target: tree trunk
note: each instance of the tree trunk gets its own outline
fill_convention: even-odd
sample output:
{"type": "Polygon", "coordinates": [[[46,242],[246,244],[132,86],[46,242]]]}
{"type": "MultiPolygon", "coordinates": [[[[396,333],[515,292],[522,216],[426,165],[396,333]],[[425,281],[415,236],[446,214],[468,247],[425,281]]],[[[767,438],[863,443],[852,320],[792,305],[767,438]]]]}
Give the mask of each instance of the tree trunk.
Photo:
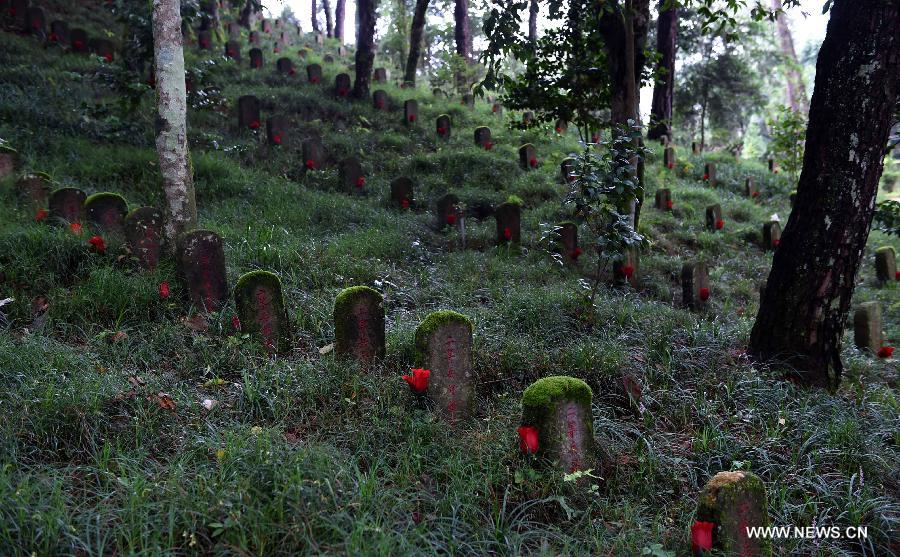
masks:
{"type": "Polygon", "coordinates": [[[329,39],[333,37],[333,27],[331,9],[329,0],[322,0],[322,4],[325,15],[326,27],[326,35],[329,39]]]}
{"type": "Polygon", "coordinates": [[[255,22],[256,6],[253,0],[245,0],[244,6],[241,10],[239,18],[239,25],[240,25],[248,29],[252,28],[255,22]]]}
{"type": "Polygon", "coordinates": [[[363,99],[369,96],[370,83],[375,55],[374,40],[375,28],[377,17],[377,0],[357,0],[357,23],[358,21],[357,48],[355,58],[355,65],[356,75],[353,93],[356,98],[363,99]]]}
{"type": "Polygon", "coordinates": [[[471,61],[471,42],[468,12],[468,0],[455,0],[455,8],[454,12],[455,22],[455,33],[454,33],[456,48],[456,53],[465,60],[467,64],[471,61]]]}
{"type": "Polygon", "coordinates": [[[185,68],[182,41],[180,0],[153,0],[153,27],[157,102],[156,145],[166,204],[166,219],[164,230],[169,249],[173,249],[178,234],[196,227],[197,221],[195,195],[187,141],[185,68]]]}
{"type": "Polygon", "coordinates": [[[892,118],[900,90],[900,6],[897,1],[867,0],[834,0],[824,42],[818,56],[814,92],[811,103],[803,167],[799,181],[796,201],[775,254],[764,295],[751,335],[749,353],[757,359],[790,366],[806,384],[837,388],[841,375],[840,347],[857,273],[870,228],[875,199],[892,118]]]}
{"type": "Polygon", "coordinates": [[[336,0],[335,6],[334,37],[343,42],[344,36],[345,1],[346,0],[336,0]]]}
{"type": "MultiPolygon", "coordinates": [[[[783,13],[779,13],[776,18],[776,31],[778,36],[780,48],[786,68],[786,93],[789,106],[794,110],[806,115],[808,111],[808,106],[804,81],[796,54],[791,34],[786,17],[783,13]]],[[[772,0],[772,10],[782,10],[782,0],[772,0]]]]}
{"type": "Polygon", "coordinates": [[[531,42],[535,42],[537,39],[537,22],[539,11],[539,5],[537,0],[530,0],[529,9],[529,14],[528,37],[531,42]]]}
{"type": "Polygon", "coordinates": [[[405,72],[404,81],[414,83],[416,79],[416,73],[420,56],[429,0],[416,0],[413,18],[410,33],[410,49],[405,72]]]}
{"type": "Polygon", "coordinates": [[[661,55],[657,67],[657,80],[654,86],[649,127],[647,135],[648,139],[655,140],[672,134],[672,122],[674,87],[674,80],[678,18],[677,6],[674,0],[660,0],[657,30],[657,52],[661,55]]]}
{"type": "Polygon", "coordinates": [[[312,29],[314,34],[319,34],[320,30],[317,18],[317,0],[311,0],[311,23],[312,29]]]}

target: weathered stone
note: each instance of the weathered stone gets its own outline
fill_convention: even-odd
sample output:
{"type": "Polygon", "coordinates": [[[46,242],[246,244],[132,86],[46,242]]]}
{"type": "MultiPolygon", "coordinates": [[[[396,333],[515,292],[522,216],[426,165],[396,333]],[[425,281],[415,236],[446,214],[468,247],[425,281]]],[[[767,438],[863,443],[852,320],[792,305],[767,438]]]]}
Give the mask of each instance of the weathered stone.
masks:
{"type": "Polygon", "coordinates": [[[414,182],[406,176],[397,178],[391,182],[391,202],[394,207],[402,209],[408,209],[414,206],[414,182]]]}
{"type": "Polygon", "coordinates": [[[577,178],[575,174],[576,159],[568,157],[561,162],[560,167],[560,172],[562,180],[567,183],[575,181],[577,178]]]}
{"type": "Polygon", "coordinates": [[[496,116],[502,116],[503,114],[503,107],[502,105],[498,103],[494,103],[492,106],[492,113],[496,116]]]}
{"type": "Polygon", "coordinates": [[[576,264],[582,252],[578,244],[578,226],[573,222],[564,222],[559,225],[558,231],[561,255],[565,263],[570,264],[576,264]]]}
{"type": "Polygon", "coordinates": [[[882,311],[878,301],[873,301],[860,304],[854,314],[854,341],[857,348],[863,351],[867,351],[873,355],[877,354],[883,345],[882,322],[882,311]]]}
{"type": "Polygon", "coordinates": [[[565,474],[597,468],[596,445],[593,434],[591,406],[592,392],[589,386],[582,380],[566,376],[550,376],[538,380],[529,386],[522,395],[522,426],[536,428],[538,436],[537,456],[550,462],[565,474]]]}
{"type": "Polygon", "coordinates": [[[71,30],[70,35],[70,43],[72,51],[78,53],[84,53],[88,52],[88,47],[89,37],[87,33],[84,29],[76,28],[71,30]]]}
{"type": "Polygon", "coordinates": [[[763,241],[763,249],[767,251],[774,251],[780,244],[781,229],[779,221],[772,221],[763,225],[762,231],[763,241]]]}
{"type": "Polygon", "coordinates": [[[264,64],[263,57],[263,53],[261,49],[257,48],[253,48],[249,50],[250,67],[253,69],[258,69],[262,68],[264,64]]]}
{"type": "Polygon", "coordinates": [[[704,174],[703,178],[711,187],[715,187],[717,185],[716,168],[716,164],[710,162],[705,164],[704,170],[704,174]]]}
{"type": "Polygon", "coordinates": [[[452,424],[471,415],[474,409],[475,397],[474,387],[472,323],[467,317],[452,311],[440,311],[429,314],[415,331],[416,365],[431,370],[426,394],[435,404],[440,414],[452,424]]]}
{"type": "Polygon", "coordinates": [[[49,178],[45,175],[41,174],[29,174],[19,178],[15,184],[14,190],[21,201],[33,208],[41,208],[46,207],[49,194],[51,190],[51,186],[49,178]]]}
{"type": "Polygon", "coordinates": [[[349,75],[345,73],[339,73],[335,78],[335,94],[340,97],[347,97],[351,90],[352,86],[351,79],[349,75]]]}
{"type": "Polygon", "coordinates": [[[483,148],[488,149],[492,146],[492,136],[490,128],[482,126],[483,127],[477,127],[474,132],[474,138],[475,144],[483,148]]]}
{"type": "Polygon", "coordinates": [[[673,205],[670,188],[661,188],[656,191],[655,198],[655,206],[657,210],[664,211],[670,211],[673,209],[673,205]]]}
{"type": "Polygon", "coordinates": [[[335,63],[335,59],[332,55],[328,54],[327,54],[323,57],[323,61],[327,64],[333,64],[335,63]]]}
{"type": "Polygon", "coordinates": [[[282,116],[270,116],[266,121],[266,132],[268,145],[287,146],[289,137],[288,133],[289,129],[289,124],[286,118],[282,116]]]}
{"type": "Polygon", "coordinates": [[[308,81],[313,84],[319,84],[322,79],[322,69],[320,65],[315,63],[307,65],[307,73],[308,81]]]}
{"type": "Polygon", "coordinates": [[[497,245],[512,244],[519,244],[521,240],[521,205],[516,202],[512,202],[508,201],[499,205],[495,210],[495,214],[497,234],[497,245]]]}
{"type": "Polygon", "coordinates": [[[769,523],[765,486],[759,478],[750,472],[740,471],[724,471],[717,474],[708,482],[701,493],[696,516],[697,522],[708,522],[715,525],[713,533],[713,548],[722,551],[724,555],[732,557],[770,557],[772,553],[771,540],[762,536],[751,538],[748,534],[748,527],[767,527],[769,523]]]}
{"type": "Polygon", "coordinates": [[[11,0],[7,9],[8,10],[6,14],[12,20],[14,28],[17,30],[26,30],[26,22],[27,12],[29,5],[29,0],[11,0]]]}
{"type": "Polygon", "coordinates": [[[89,42],[89,48],[98,56],[103,57],[109,64],[114,60],[114,46],[111,41],[104,39],[91,39],[89,42]]]}
{"type": "Polygon", "coordinates": [[[196,307],[211,312],[220,310],[227,301],[229,295],[225,267],[224,249],[222,239],[214,232],[207,230],[194,230],[180,235],[177,241],[177,258],[179,270],[185,281],[190,302],[196,307]]]}
{"type": "Polygon", "coordinates": [[[627,249],[622,258],[613,262],[613,282],[617,285],[628,285],[637,290],[640,286],[639,275],[640,266],[639,263],[639,251],[635,249],[627,249]]]}
{"type": "Polygon", "coordinates": [[[280,74],[293,76],[296,72],[293,62],[290,58],[283,57],[276,60],[276,69],[280,74]]]}
{"type": "Polygon", "coordinates": [[[404,102],[404,121],[407,125],[411,125],[415,124],[418,118],[418,104],[416,100],[409,99],[404,102]]]}
{"type": "Polygon", "coordinates": [[[241,33],[241,27],[236,23],[227,23],[226,30],[228,34],[228,38],[234,40],[239,38],[241,33]]]}
{"type": "Polygon", "coordinates": [[[900,280],[900,275],[897,274],[896,261],[896,254],[894,248],[890,246],[885,246],[877,249],[875,253],[875,268],[877,281],[881,283],[891,283],[900,280]]]}
{"type": "Polygon", "coordinates": [[[523,169],[528,170],[536,169],[538,165],[538,161],[535,148],[532,144],[528,143],[519,147],[519,159],[520,165],[523,169]]]}
{"type": "Polygon", "coordinates": [[[459,204],[459,197],[448,193],[438,199],[436,203],[437,222],[438,228],[455,225],[460,215],[459,204]]]}
{"type": "Polygon", "coordinates": [[[237,107],[238,111],[238,126],[242,129],[247,128],[255,130],[260,128],[260,103],[257,97],[250,95],[239,96],[237,107]]]}
{"type": "Polygon", "coordinates": [[[56,190],[50,195],[48,204],[50,217],[61,221],[64,223],[80,223],[82,219],[84,203],[87,197],[84,191],[71,187],[64,187],[56,190]]]}
{"type": "Polygon", "coordinates": [[[241,330],[260,340],[264,348],[269,352],[282,354],[290,351],[290,326],[283,298],[281,282],[274,273],[259,270],[247,273],[240,277],[236,285],[234,294],[241,330]]]}
{"type": "Polygon", "coordinates": [[[475,96],[471,93],[467,93],[462,96],[461,104],[469,108],[474,108],[475,104],[475,96]]]}
{"type": "Polygon", "coordinates": [[[26,11],[25,31],[29,33],[43,38],[46,34],[46,22],[44,10],[42,8],[35,6],[31,6],[26,11]]]}
{"type": "Polygon", "coordinates": [[[270,19],[265,18],[261,20],[261,30],[265,33],[271,33],[272,31],[272,20],[270,19]]]}
{"type": "Polygon", "coordinates": [[[563,119],[557,119],[555,126],[555,132],[559,134],[566,134],[568,127],[568,123],[563,119]]]}
{"type": "Polygon", "coordinates": [[[760,194],[757,186],[753,177],[747,177],[745,180],[745,195],[749,198],[754,199],[758,198],[760,194]]]}
{"type": "Polygon", "coordinates": [[[261,44],[261,38],[260,33],[252,30],[249,34],[248,39],[249,44],[255,46],[261,44]]]}
{"type": "Polygon", "coordinates": [[[346,47],[342,45],[338,47],[337,54],[339,57],[343,58],[347,57],[348,53],[348,51],[346,47]]]}
{"type": "Polygon", "coordinates": [[[228,58],[233,59],[240,63],[241,59],[241,47],[239,41],[227,41],[225,47],[225,56],[228,58]]]}
{"type": "Polygon", "coordinates": [[[387,69],[383,67],[379,67],[374,69],[373,76],[373,81],[376,83],[381,83],[383,84],[388,82],[388,73],[387,69]]]}
{"type": "Polygon", "coordinates": [[[769,158],[767,161],[767,165],[769,173],[770,172],[775,172],[776,168],[775,160],[773,158],[769,158]]]}
{"type": "Polygon", "coordinates": [[[163,213],[154,207],[141,207],[130,212],[126,217],[124,223],[125,235],[128,247],[132,254],[137,260],[141,268],[151,271],[157,267],[162,249],[163,233],[163,213]]]}
{"type": "Polygon", "coordinates": [[[676,161],[676,153],[674,147],[669,146],[664,149],[663,154],[663,162],[666,168],[673,169],[676,161]]]}
{"type": "Polygon", "coordinates": [[[445,114],[441,114],[436,120],[436,132],[439,138],[444,139],[449,139],[451,134],[451,120],[449,115],[445,114]]]}
{"type": "Polygon", "coordinates": [[[315,41],[319,46],[324,45],[324,42],[325,38],[323,34],[319,33],[318,32],[315,36],[315,41]]]}
{"type": "Polygon", "coordinates": [[[376,110],[387,110],[388,106],[388,97],[387,93],[383,90],[380,89],[373,92],[373,105],[376,110]]]}
{"type": "Polygon", "coordinates": [[[531,111],[527,111],[523,113],[522,120],[522,124],[527,127],[532,125],[534,121],[534,113],[531,111]]]}
{"type": "Polygon", "coordinates": [[[695,311],[703,309],[706,305],[711,293],[707,262],[697,262],[695,263],[685,263],[682,268],[681,274],[682,300],[684,306],[695,311]]]}
{"type": "Polygon", "coordinates": [[[50,25],[50,33],[48,37],[49,42],[61,45],[71,45],[71,37],[69,27],[67,22],[59,20],[53,20],[50,25]]]}
{"type": "Polygon", "coordinates": [[[304,163],[305,170],[321,170],[325,164],[325,157],[324,148],[320,140],[316,138],[312,138],[303,142],[302,152],[304,163]]]}
{"type": "Polygon", "coordinates": [[[128,212],[127,202],[121,195],[108,192],[100,192],[87,197],[84,204],[84,212],[86,220],[96,229],[105,235],[117,238],[124,237],[124,220],[128,212]]]}
{"type": "Polygon", "coordinates": [[[700,153],[702,149],[701,147],[696,141],[692,141],[691,146],[692,154],[695,155],[701,154],[700,153]]]}
{"type": "Polygon", "coordinates": [[[340,181],[343,191],[347,193],[361,195],[367,192],[365,176],[359,160],[354,157],[348,157],[341,162],[340,169],[340,181]]]}
{"type": "Polygon", "coordinates": [[[706,208],[705,218],[706,218],[706,228],[711,231],[722,230],[724,227],[724,221],[722,217],[722,213],[720,204],[714,204],[706,208]]]}
{"type": "Polygon", "coordinates": [[[4,146],[0,146],[0,181],[1,181],[15,174],[15,173],[19,167],[19,157],[17,152],[12,148],[4,146]]]}
{"type": "Polygon", "coordinates": [[[333,314],[335,330],[335,351],[338,356],[355,360],[362,365],[367,366],[385,357],[385,319],[382,295],[367,286],[357,286],[342,290],[335,299],[333,314]]]}

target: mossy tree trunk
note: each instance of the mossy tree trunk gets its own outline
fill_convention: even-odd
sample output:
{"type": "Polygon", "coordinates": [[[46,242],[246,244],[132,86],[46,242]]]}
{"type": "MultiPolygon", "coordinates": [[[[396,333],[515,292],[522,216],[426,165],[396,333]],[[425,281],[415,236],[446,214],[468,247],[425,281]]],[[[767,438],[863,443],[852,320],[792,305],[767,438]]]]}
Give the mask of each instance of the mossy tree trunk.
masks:
{"type": "Polygon", "coordinates": [[[783,232],[752,333],[749,352],[759,360],[786,364],[799,371],[805,383],[836,388],[841,376],[840,346],[857,274],[869,231],[890,128],[900,89],[900,2],[875,0],[835,0],[825,38],[818,56],[815,86],[810,109],[803,168],[798,185],[795,206],[783,232]]]}
{"type": "Polygon", "coordinates": [[[358,0],[357,5],[358,21],[357,44],[355,59],[355,68],[356,74],[353,93],[357,99],[368,98],[375,55],[374,35],[377,16],[377,0],[358,0]]]}
{"type": "Polygon", "coordinates": [[[410,48],[404,76],[404,81],[414,83],[416,79],[416,73],[420,57],[429,0],[416,0],[416,3],[410,33],[410,48]]]}
{"type": "Polygon", "coordinates": [[[335,6],[334,37],[338,39],[343,43],[344,35],[345,0],[336,0],[335,6]]]}
{"type": "Polygon", "coordinates": [[[675,0],[659,0],[659,15],[657,27],[657,50],[660,54],[660,59],[657,66],[658,80],[655,84],[652,99],[650,122],[647,136],[651,141],[671,134],[671,124],[673,108],[675,62],[678,22],[678,12],[675,0]]]}
{"type": "Polygon", "coordinates": [[[197,220],[195,196],[187,139],[185,69],[182,42],[180,0],[153,0],[153,28],[157,101],[156,144],[166,203],[166,218],[164,232],[170,248],[174,247],[177,234],[196,227],[197,220]]]}

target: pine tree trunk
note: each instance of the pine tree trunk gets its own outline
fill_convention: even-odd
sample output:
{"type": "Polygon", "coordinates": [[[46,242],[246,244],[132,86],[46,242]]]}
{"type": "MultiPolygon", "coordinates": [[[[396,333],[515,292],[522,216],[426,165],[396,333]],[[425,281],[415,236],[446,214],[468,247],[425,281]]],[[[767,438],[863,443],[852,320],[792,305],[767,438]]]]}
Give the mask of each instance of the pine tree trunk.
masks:
{"type": "Polygon", "coordinates": [[[317,8],[317,0],[311,0],[311,26],[314,34],[319,34],[320,30],[317,17],[318,6],[317,8]]]}
{"type": "Polygon", "coordinates": [[[322,0],[322,4],[325,15],[326,27],[326,35],[329,39],[333,37],[333,27],[331,9],[329,0],[322,0]]]}
{"type": "Polygon", "coordinates": [[[187,141],[185,68],[182,41],[180,0],[153,0],[153,28],[157,101],[156,144],[166,204],[166,219],[164,230],[169,249],[173,248],[178,234],[196,227],[197,221],[195,195],[187,141]]]}
{"type": "Polygon", "coordinates": [[[335,7],[334,37],[342,41],[343,43],[344,35],[345,2],[345,0],[336,0],[335,7]]]}
{"type": "Polygon", "coordinates": [[[377,0],[358,0],[357,5],[358,22],[357,47],[355,61],[356,76],[353,93],[357,99],[368,98],[375,55],[374,38],[377,15],[377,0]]]}
{"type": "MultiPolygon", "coordinates": [[[[778,36],[780,48],[786,68],[786,93],[789,106],[795,111],[798,111],[805,115],[808,111],[805,83],[800,70],[800,65],[797,58],[791,34],[786,17],[782,12],[776,17],[776,32],[778,36]]],[[[782,6],[782,0],[772,0],[772,10],[780,10],[782,6]]]]}
{"type": "Polygon", "coordinates": [[[410,33],[410,49],[405,72],[404,81],[414,83],[416,79],[416,73],[420,56],[429,0],[416,0],[413,18],[410,33]]]}
{"type": "Polygon", "coordinates": [[[539,5],[537,0],[530,0],[529,9],[529,16],[528,37],[531,42],[537,41],[537,22],[539,11],[539,5]]]}
{"type": "Polygon", "coordinates": [[[674,0],[660,0],[658,24],[657,29],[657,52],[661,55],[657,66],[658,80],[654,86],[651,109],[650,124],[647,135],[648,139],[655,140],[672,133],[672,123],[676,46],[678,23],[678,17],[677,6],[674,0]]]}
{"type": "Polygon", "coordinates": [[[764,296],[751,336],[749,351],[757,360],[784,364],[799,372],[801,380],[807,384],[837,388],[841,375],[840,347],[858,270],[867,239],[890,127],[900,89],[900,2],[876,0],[835,0],[817,63],[814,94],[811,102],[803,168],[799,181],[796,201],[775,253],[764,296]]]}

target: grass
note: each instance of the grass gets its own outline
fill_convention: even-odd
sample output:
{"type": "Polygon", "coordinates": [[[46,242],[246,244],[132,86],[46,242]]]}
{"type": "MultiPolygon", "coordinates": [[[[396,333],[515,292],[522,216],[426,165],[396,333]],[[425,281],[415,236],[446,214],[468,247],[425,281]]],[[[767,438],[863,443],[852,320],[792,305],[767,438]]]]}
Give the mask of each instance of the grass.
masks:
{"type": "MultiPolygon", "coordinates": [[[[292,352],[276,359],[230,327],[231,305],[203,331],[187,325],[183,290],[170,262],[151,273],[141,272],[113,246],[106,257],[91,253],[82,237],[36,222],[4,183],[0,189],[0,298],[16,299],[2,310],[12,323],[0,336],[0,548],[13,555],[537,554],[639,555],[656,544],[675,555],[689,554],[688,532],[701,488],[717,471],[738,468],[755,471],[767,485],[773,524],[868,525],[870,540],[787,540],[774,544],[777,555],[891,555],[900,517],[897,470],[900,423],[894,362],[877,361],[854,350],[850,334],[845,339],[846,380],[837,394],[803,389],[748,361],[743,353],[771,257],[759,248],[761,226],[774,212],[786,221],[790,183],[758,163],[717,155],[689,156],[680,148],[676,171],[662,169],[660,151],[647,164],[648,201],[657,187],[672,187],[675,211],[669,215],[644,206],[642,230],[654,243],[641,259],[642,291],[601,289],[595,309],[584,303],[585,271],[561,268],[539,240],[543,227],[569,218],[558,177],[560,161],[579,148],[574,134],[559,138],[549,129],[511,131],[482,101],[471,111],[455,100],[435,100],[429,92],[386,86],[394,109],[376,113],[369,102],[337,101],[324,93],[342,67],[326,64],[320,88],[273,75],[275,57],[267,54],[265,70],[253,71],[220,61],[205,63],[189,48],[189,65],[204,67],[203,87],[220,91],[228,109],[193,108],[188,116],[201,225],[224,235],[230,285],[243,273],[262,268],[280,277],[295,338],[292,352]],[[594,429],[604,464],[595,483],[570,482],[518,453],[521,392],[537,378],[563,374],[582,378],[593,390],[594,429]],[[414,363],[414,329],[430,312],[456,310],[473,320],[478,411],[472,420],[452,430],[412,396],[400,377],[414,363]],[[339,290],[367,285],[383,294],[388,332],[386,361],[367,372],[318,352],[335,339],[331,308],[339,290]],[[521,251],[495,247],[493,218],[468,219],[469,250],[459,250],[455,232],[435,232],[430,205],[449,190],[475,213],[516,195],[523,200],[521,251]],[[262,99],[263,115],[282,112],[293,123],[289,146],[272,150],[237,125],[232,103],[248,92],[262,99]],[[710,260],[712,293],[707,312],[695,315],[677,307],[681,262],[700,257],[710,260]],[[336,163],[350,154],[361,158],[370,195],[355,199],[338,192],[336,163]],[[403,213],[389,208],[389,183],[403,173],[415,179],[417,210],[403,213]],[[331,161],[322,172],[303,173],[300,141],[320,136],[331,161]],[[718,234],[704,230],[704,209],[721,202],[727,227],[718,234]],[[533,142],[541,164],[533,173],[518,169],[517,147],[533,142]],[[409,129],[400,121],[405,97],[419,100],[419,124],[409,129]],[[472,129],[489,124],[495,145],[491,151],[474,148],[472,129]],[[450,141],[438,140],[432,122],[446,112],[454,121],[450,141]],[[702,186],[703,160],[717,161],[719,188],[702,186]],[[743,177],[754,176],[762,194],[755,202],[743,197],[743,177]],[[640,402],[630,405],[624,375],[641,387],[640,402]],[[34,300],[48,300],[47,320],[35,319],[34,300]],[[156,286],[166,280],[173,287],[170,300],[159,299],[156,286]]],[[[4,33],[0,35],[0,135],[21,151],[27,170],[48,172],[58,184],[123,194],[131,207],[162,204],[152,139],[152,94],[134,112],[122,114],[103,77],[109,70],[97,60],[36,48],[32,40],[4,33]]],[[[892,239],[872,232],[854,301],[881,301],[889,342],[900,342],[897,288],[875,288],[873,253],[892,239]]],[[[101,29],[102,16],[73,11],[91,29],[101,29]]],[[[594,268],[586,253],[580,269],[594,268]]]]}

